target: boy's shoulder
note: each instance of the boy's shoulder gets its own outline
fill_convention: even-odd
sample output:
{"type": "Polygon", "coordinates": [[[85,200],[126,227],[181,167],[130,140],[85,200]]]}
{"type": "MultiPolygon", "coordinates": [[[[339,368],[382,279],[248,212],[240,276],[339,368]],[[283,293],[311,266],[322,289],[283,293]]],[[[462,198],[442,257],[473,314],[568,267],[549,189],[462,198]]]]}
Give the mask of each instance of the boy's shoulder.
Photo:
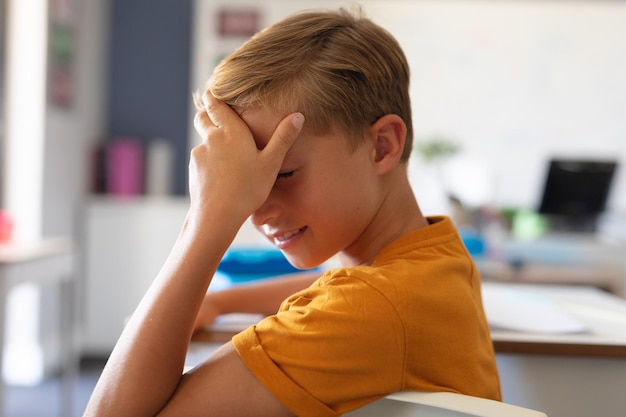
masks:
{"type": "Polygon", "coordinates": [[[397,239],[382,249],[370,265],[361,265],[349,267],[340,267],[326,270],[318,281],[318,285],[329,285],[348,280],[370,282],[378,280],[392,279],[394,280],[406,274],[413,276],[425,269],[429,269],[437,260],[457,260],[465,262],[470,259],[465,249],[462,241],[450,218],[444,216],[428,217],[429,225],[409,233],[397,239]]]}
{"type": "Polygon", "coordinates": [[[446,216],[427,216],[428,225],[415,230],[400,237],[383,248],[372,263],[373,266],[382,266],[392,262],[409,259],[414,259],[418,260],[425,255],[431,256],[439,252],[446,252],[451,248],[462,246],[462,241],[455,226],[450,218],[446,216]]]}
{"type": "MultiPolygon", "coordinates": [[[[402,236],[383,248],[370,265],[362,265],[350,267],[340,267],[325,271],[314,285],[322,287],[350,287],[354,289],[361,287],[367,287],[383,293],[401,291],[408,287],[426,285],[435,276],[449,276],[459,270],[468,271],[468,268],[457,268],[461,265],[469,266],[473,263],[457,230],[450,218],[445,216],[428,217],[429,225],[402,236]]],[[[469,267],[470,272],[475,268],[469,267]]]]}

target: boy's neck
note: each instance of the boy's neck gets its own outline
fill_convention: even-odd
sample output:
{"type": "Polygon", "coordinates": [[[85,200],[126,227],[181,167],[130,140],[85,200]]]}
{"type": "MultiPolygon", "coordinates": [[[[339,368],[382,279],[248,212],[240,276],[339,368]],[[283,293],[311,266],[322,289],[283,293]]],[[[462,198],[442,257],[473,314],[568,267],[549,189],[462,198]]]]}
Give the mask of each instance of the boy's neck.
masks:
{"type": "Polygon", "coordinates": [[[357,243],[355,247],[350,247],[338,254],[338,258],[343,266],[348,267],[360,265],[370,265],[378,255],[382,249],[401,237],[405,235],[428,225],[428,221],[421,211],[408,180],[402,181],[390,191],[380,208],[379,212],[359,239],[360,245],[357,243]]]}

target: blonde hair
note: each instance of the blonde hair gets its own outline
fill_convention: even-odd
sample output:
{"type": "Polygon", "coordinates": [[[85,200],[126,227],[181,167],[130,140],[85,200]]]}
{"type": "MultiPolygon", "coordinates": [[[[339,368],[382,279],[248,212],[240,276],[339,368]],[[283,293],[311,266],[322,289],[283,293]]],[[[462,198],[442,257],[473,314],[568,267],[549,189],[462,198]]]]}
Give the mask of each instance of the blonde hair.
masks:
{"type": "Polygon", "coordinates": [[[409,92],[409,67],[401,47],[391,34],[362,15],[341,9],[337,11],[311,11],[295,14],[259,32],[217,66],[208,84],[208,88],[214,96],[232,106],[241,108],[263,106],[285,114],[298,111],[306,116],[306,128],[317,134],[327,133],[334,128],[342,129],[355,146],[362,139],[365,129],[385,114],[395,114],[401,117],[407,126],[407,137],[402,159],[407,160],[410,155],[412,143],[412,125],[409,92]]]}

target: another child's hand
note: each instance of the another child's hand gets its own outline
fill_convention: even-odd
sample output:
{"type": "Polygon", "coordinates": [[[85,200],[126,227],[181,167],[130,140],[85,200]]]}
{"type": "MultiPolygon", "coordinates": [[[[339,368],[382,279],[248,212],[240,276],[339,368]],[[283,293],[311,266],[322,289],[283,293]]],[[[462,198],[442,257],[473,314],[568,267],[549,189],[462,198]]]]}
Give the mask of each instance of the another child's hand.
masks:
{"type": "Polygon", "coordinates": [[[267,199],[285,156],[299,134],[304,120],[302,115],[298,113],[288,115],[280,122],[268,143],[262,150],[258,149],[250,129],[234,110],[207,92],[202,97],[202,107],[196,114],[194,124],[203,141],[192,150],[190,166],[190,186],[191,206],[202,212],[211,211],[226,214],[231,218],[243,221],[267,199]]]}
{"type": "Polygon", "coordinates": [[[201,330],[214,323],[215,319],[221,314],[220,310],[215,299],[217,297],[219,297],[219,293],[209,292],[205,296],[194,325],[194,332],[201,330]]]}

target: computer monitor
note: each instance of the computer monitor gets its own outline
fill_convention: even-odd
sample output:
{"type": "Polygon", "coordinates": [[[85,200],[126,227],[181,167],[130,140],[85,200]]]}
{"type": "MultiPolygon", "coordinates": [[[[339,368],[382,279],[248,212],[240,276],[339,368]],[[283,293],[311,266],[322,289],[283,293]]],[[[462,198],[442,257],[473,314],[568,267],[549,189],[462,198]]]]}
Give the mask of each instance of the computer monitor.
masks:
{"type": "Polygon", "coordinates": [[[567,231],[594,232],[597,227],[598,217],[605,211],[606,205],[617,164],[614,160],[552,159],[549,164],[541,202],[538,212],[546,217],[552,230],[567,231]]]}

